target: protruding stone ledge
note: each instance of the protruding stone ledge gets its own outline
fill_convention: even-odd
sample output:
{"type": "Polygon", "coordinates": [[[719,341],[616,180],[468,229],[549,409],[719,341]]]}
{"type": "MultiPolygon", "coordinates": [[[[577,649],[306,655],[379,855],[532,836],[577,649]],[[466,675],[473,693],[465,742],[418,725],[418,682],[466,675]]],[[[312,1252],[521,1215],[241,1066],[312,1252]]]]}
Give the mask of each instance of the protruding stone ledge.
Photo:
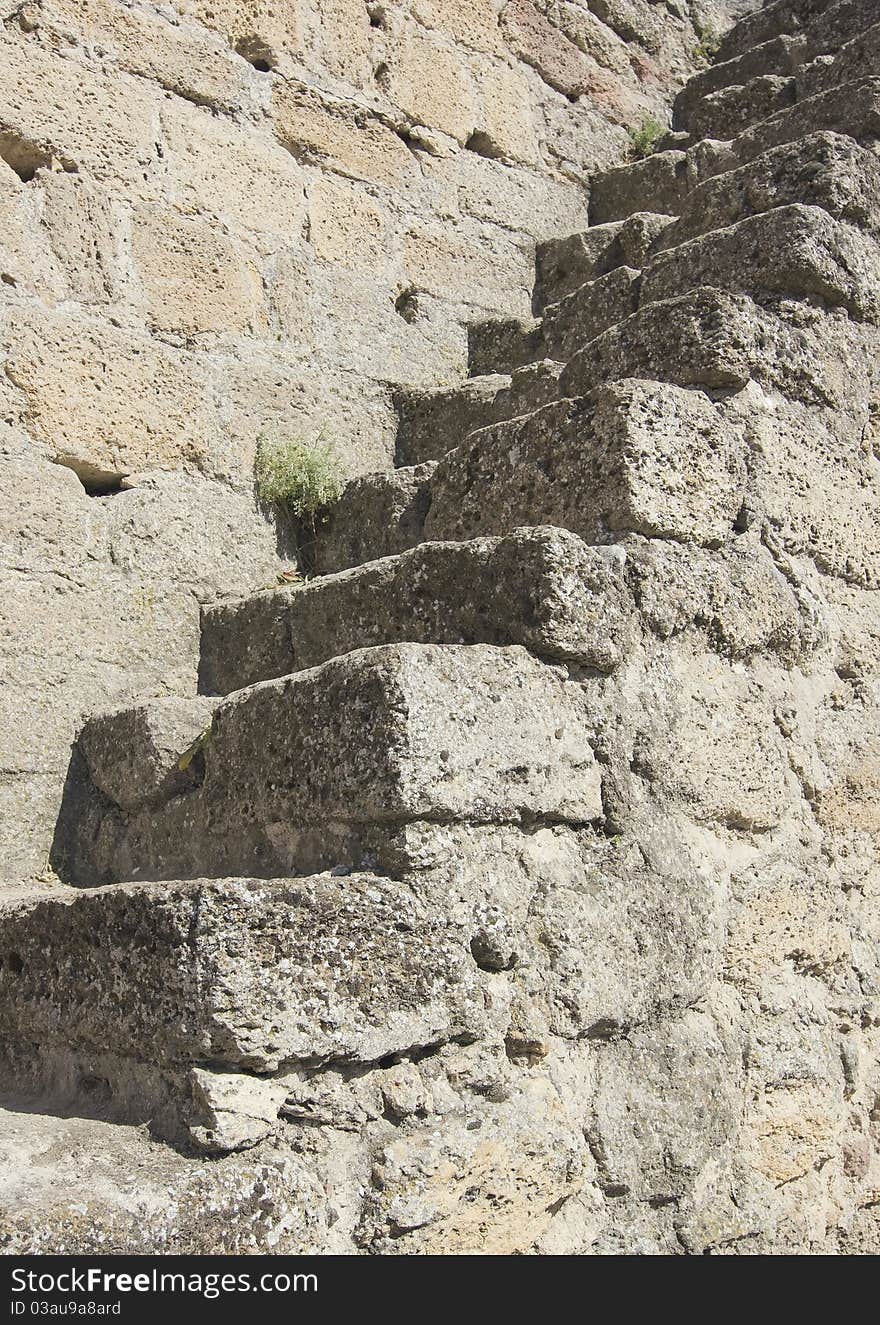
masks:
{"type": "Polygon", "coordinates": [[[356,649],[406,641],[416,643],[522,645],[538,655],[610,671],[618,662],[632,606],[622,586],[618,565],[610,554],[588,547],[573,534],[558,528],[521,529],[506,537],[459,543],[425,543],[403,554],[289,588],[268,591],[239,602],[216,605],[202,612],[201,685],[211,693],[223,694],[274,677],[309,668],[356,649]]]}
{"type": "Polygon", "coordinates": [[[427,910],[407,886],[373,875],[260,880],[237,878],[146,886],[119,886],[9,908],[0,913],[0,1031],[9,1044],[39,1042],[43,1048],[119,1056],[167,1069],[204,1064],[221,1071],[275,1072],[283,1063],[372,1062],[386,1055],[480,1033],[485,1013],[478,968],[471,958],[467,933],[446,917],[427,910]]]}
{"type": "Polygon", "coordinates": [[[520,647],[399,644],[354,652],[306,672],[239,691],[219,705],[201,749],[199,786],[133,811],[126,811],[138,758],[149,782],[154,750],[136,743],[143,724],[143,707],[89,723],[72,768],[54,850],[58,870],[78,883],[97,884],[123,880],[280,873],[314,869],[313,838],[337,832],[347,845],[336,860],[348,866],[360,864],[356,843],[366,828],[418,820],[519,823],[523,818],[585,823],[602,816],[599,771],[590,746],[591,717],[585,693],[560,670],[539,662],[520,647]],[[129,748],[121,786],[115,786],[120,744],[129,748]]]}

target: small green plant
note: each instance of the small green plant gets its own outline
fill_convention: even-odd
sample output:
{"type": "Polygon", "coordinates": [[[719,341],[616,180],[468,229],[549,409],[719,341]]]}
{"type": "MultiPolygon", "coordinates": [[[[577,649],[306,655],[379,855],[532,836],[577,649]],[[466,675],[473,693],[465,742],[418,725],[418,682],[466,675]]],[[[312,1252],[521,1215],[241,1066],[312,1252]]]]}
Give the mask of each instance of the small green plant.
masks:
{"type": "Polygon", "coordinates": [[[297,519],[306,519],[314,525],[317,515],[339,499],[344,486],[337,458],[332,446],[322,442],[320,436],[313,442],[261,438],[258,443],[255,472],[259,497],[263,502],[285,506],[297,519]]]}
{"type": "Polygon", "coordinates": [[[721,38],[719,33],[710,26],[697,27],[697,32],[700,39],[698,45],[693,48],[692,55],[695,61],[706,64],[710,63],[718,53],[721,45],[721,38]]]}
{"type": "Polygon", "coordinates": [[[634,151],[638,158],[645,158],[653,154],[659,140],[666,130],[664,125],[653,116],[647,115],[638,126],[630,129],[629,136],[634,151]]]}

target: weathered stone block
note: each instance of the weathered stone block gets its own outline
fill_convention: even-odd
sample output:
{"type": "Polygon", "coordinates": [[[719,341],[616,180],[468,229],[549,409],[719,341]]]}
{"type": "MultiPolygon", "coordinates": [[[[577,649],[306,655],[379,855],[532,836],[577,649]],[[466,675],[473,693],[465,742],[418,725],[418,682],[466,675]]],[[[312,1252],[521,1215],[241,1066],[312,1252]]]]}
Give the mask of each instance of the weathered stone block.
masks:
{"type": "Polygon", "coordinates": [[[794,205],[763,212],[657,255],[644,271],[641,289],[642,304],[671,298],[702,285],[759,295],[763,292],[818,299],[832,306],[842,306],[854,317],[876,322],[880,313],[877,290],[880,273],[880,246],[855,228],[834,220],[822,208],[794,205]]]}
{"type": "Polygon", "coordinates": [[[362,189],[328,177],[318,180],[309,191],[309,238],[317,256],[322,260],[357,267],[365,265],[379,268],[387,257],[386,223],[388,213],[362,189]]]}
{"type": "MultiPolygon", "coordinates": [[[[202,748],[201,784],[186,794],[129,814],[96,791],[97,781],[109,786],[112,769],[104,769],[103,718],[94,718],[81,747],[88,779],[73,770],[68,800],[56,838],[55,857],[76,880],[102,882],[125,878],[192,877],[204,869],[217,876],[228,873],[227,863],[249,861],[256,872],[274,874],[280,859],[304,861],[315,845],[306,838],[328,824],[344,830],[338,858],[352,864],[358,832],[372,825],[393,825],[417,819],[519,822],[521,815],[583,822],[602,814],[598,769],[589,744],[590,719],[587,702],[579,688],[520,649],[403,644],[358,651],[307,672],[240,691],[219,705],[202,748]]],[[[141,709],[112,719],[120,742],[145,721],[141,709]]]]}
{"type": "Polygon", "coordinates": [[[416,123],[439,129],[464,144],[474,128],[475,116],[473,91],[467,66],[457,49],[427,38],[413,34],[396,41],[388,50],[380,81],[383,89],[393,102],[412,117],[416,123]]]}
{"type": "Polygon", "coordinates": [[[265,329],[266,319],[261,272],[253,254],[219,234],[216,227],[166,211],[140,209],[133,215],[131,241],[133,259],[145,293],[148,321],[156,330],[186,334],[237,331],[256,333],[265,329]]]}
{"type": "Polygon", "coordinates": [[[87,724],[80,738],[80,747],[98,790],[123,809],[134,810],[154,800],[161,802],[187,790],[194,782],[198,740],[210,725],[215,703],[206,699],[169,697],[158,703],[113,713],[87,724]]]}
{"type": "Polygon", "coordinates": [[[313,539],[305,535],[305,554],[318,573],[327,574],[382,557],[394,555],[414,546],[421,541],[425,517],[430,500],[430,477],[435,465],[433,461],[424,464],[355,478],[346,487],[340,499],[328,513],[326,522],[317,526],[313,539]]]}
{"type": "Polygon", "coordinates": [[[742,436],[736,427],[725,426],[712,403],[701,393],[639,381],[613,383],[585,402],[566,400],[529,415],[479,431],[465,445],[439,463],[432,480],[432,501],[425,524],[425,538],[466,538],[505,532],[521,524],[541,522],[566,527],[589,541],[608,541],[625,530],[711,543],[724,540],[741,505],[745,472],[742,436]]]}
{"type": "Polygon", "coordinates": [[[654,254],[706,233],[732,225],[750,215],[798,204],[822,208],[835,218],[880,233],[880,166],[875,155],[847,136],[831,132],[821,132],[771,150],[734,171],[714,177],[697,186],[687,197],[678,220],[656,239],[652,249],[654,254]]]}
{"type": "Polygon", "coordinates": [[[393,396],[398,418],[396,454],[398,464],[409,466],[436,460],[461,443],[469,433],[493,420],[496,401],[499,392],[510,385],[510,377],[497,372],[487,376],[473,379],[451,388],[444,387],[424,392],[397,391],[393,396]]]}
{"type": "Polygon", "coordinates": [[[278,139],[296,159],[304,163],[325,166],[343,175],[385,185],[392,188],[401,186],[417,168],[404,142],[376,116],[349,103],[324,97],[311,87],[291,81],[276,81],[272,89],[272,108],[278,139]]]}
{"type": "Polygon", "coordinates": [[[484,1014],[478,973],[461,930],[443,917],[429,914],[407,887],[378,876],[264,880],[229,879],[152,887],[119,887],[10,907],[0,915],[0,981],[4,989],[2,1028],[6,1042],[117,1056],[169,1068],[201,1063],[220,1068],[272,1073],[283,1064],[328,1060],[366,1062],[419,1045],[430,1045],[479,1030],[484,1014]]]}
{"type": "Polygon", "coordinates": [[[224,694],[265,679],[310,667],[358,648],[402,641],[460,644],[521,644],[540,656],[570,660],[605,670],[619,662],[631,612],[615,561],[560,529],[523,530],[508,537],[460,544],[426,543],[404,554],[294,588],[270,591],[240,603],[216,605],[202,613],[201,686],[209,693],[224,694]]]}
{"type": "Polygon", "coordinates": [[[581,347],[636,311],[639,303],[642,280],[640,272],[628,266],[619,266],[606,275],[587,282],[558,302],[546,306],[543,313],[544,346],[547,356],[566,363],[581,347]]]}

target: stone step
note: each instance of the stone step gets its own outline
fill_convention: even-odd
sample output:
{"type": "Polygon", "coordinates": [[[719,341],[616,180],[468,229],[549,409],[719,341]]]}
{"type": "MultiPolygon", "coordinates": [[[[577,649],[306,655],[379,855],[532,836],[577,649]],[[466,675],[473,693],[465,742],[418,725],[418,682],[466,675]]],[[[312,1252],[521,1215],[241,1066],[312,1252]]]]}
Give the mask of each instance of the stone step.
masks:
{"type": "Polygon", "coordinates": [[[547,306],[544,311],[544,345],[557,361],[566,362],[585,343],[593,339],[635,311],[638,306],[641,277],[641,272],[629,266],[618,266],[607,274],[587,282],[558,302],[547,306]]]}
{"type": "Polygon", "coordinates": [[[656,153],[644,159],[599,173],[592,182],[590,200],[590,225],[602,226],[625,220],[635,213],[647,210],[673,216],[677,215],[687,194],[697,181],[689,168],[689,153],[679,148],[656,153]]]}
{"type": "Polygon", "coordinates": [[[791,107],[754,126],[731,143],[731,164],[750,162],[771,149],[820,131],[829,131],[845,134],[865,145],[873,144],[880,136],[880,76],[844,84],[825,93],[798,101],[791,107]]]}
{"type": "Polygon", "coordinates": [[[543,328],[540,319],[523,320],[519,319],[490,319],[468,324],[468,369],[470,377],[475,378],[491,374],[511,374],[515,369],[544,357],[543,328]]]}
{"type": "Polygon", "coordinates": [[[429,480],[436,461],[357,477],[346,485],[341,497],[314,531],[314,535],[302,550],[310,569],[319,574],[330,574],[362,563],[402,552],[419,542],[430,498],[429,480]]]}
{"type": "MultiPolygon", "coordinates": [[[[691,78],[676,98],[673,117],[674,127],[696,134],[700,132],[697,117],[703,100],[726,89],[740,88],[763,76],[790,77],[820,57],[835,53],[869,27],[876,17],[863,0],[838,0],[831,7],[791,34],[782,34],[748,50],[730,60],[715,64],[691,78]]],[[[846,81],[839,76],[835,81],[846,81]]],[[[866,70],[860,76],[874,71],[866,70]]]]}
{"type": "Polygon", "coordinates": [[[840,85],[876,76],[880,68],[880,21],[845,44],[833,58],[819,58],[802,68],[796,78],[799,99],[809,98],[831,90],[840,85]]]}
{"type": "Polygon", "coordinates": [[[393,399],[398,418],[396,441],[396,461],[400,467],[413,466],[439,458],[469,432],[494,420],[494,407],[499,392],[510,384],[509,374],[495,373],[473,378],[451,387],[442,387],[425,390],[402,389],[395,392],[393,399]]]}
{"type": "Polygon", "coordinates": [[[594,225],[589,230],[539,244],[536,256],[536,282],[534,303],[536,311],[542,311],[547,305],[557,303],[586,283],[604,275],[621,266],[641,268],[647,253],[659,235],[675,219],[671,215],[637,212],[625,220],[603,225],[594,225]]]}
{"type": "Polygon", "coordinates": [[[732,86],[707,95],[695,106],[689,117],[687,128],[693,139],[709,138],[731,139],[752,125],[792,105],[797,98],[797,83],[792,75],[762,75],[741,86],[732,86]]]}
{"type": "MultiPolygon", "coordinates": [[[[538,661],[521,647],[404,644],[358,650],[309,670],[240,690],[216,704],[210,728],[199,740],[197,777],[188,789],[155,794],[155,744],[141,741],[145,709],[162,708],[162,700],[89,720],[77,745],[52,855],[56,870],[70,881],[91,886],[122,881],[242,875],[267,877],[314,871],[328,866],[373,867],[380,843],[414,821],[519,824],[521,820],[586,823],[602,815],[599,773],[589,743],[591,724],[584,691],[559,668],[538,661]],[[131,805],[130,787],[142,779],[151,786],[150,798],[131,805]]],[[[165,759],[169,772],[183,763],[188,752],[173,752],[165,759]]]]}
{"type": "Polygon", "coordinates": [[[258,682],[308,668],[357,649],[400,642],[503,645],[520,644],[542,657],[568,661],[606,671],[617,665],[628,612],[614,560],[564,530],[521,529],[506,537],[459,543],[425,543],[403,554],[293,587],[265,592],[238,602],[213,606],[202,611],[201,683],[210,693],[225,694],[258,682]]]}
{"type": "Polygon", "coordinates": [[[677,130],[691,131],[691,115],[697,110],[704,99],[724,90],[743,86],[760,77],[769,75],[787,77],[795,73],[802,61],[803,38],[781,36],[752,49],[729,61],[714,64],[690,78],[675,100],[673,110],[673,124],[677,130]]]}
{"type": "Polygon", "coordinates": [[[710,178],[689,193],[678,220],[659,235],[652,249],[652,256],[711,231],[733,225],[746,217],[796,203],[822,208],[835,218],[880,234],[880,162],[875,154],[857,144],[851,137],[824,131],[775,148],[734,171],[710,178]]]}
{"type": "Polygon", "coordinates": [[[289,1091],[284,1082],[265,1076],[329,1061],[357,1064],[479,1033],[485,1019],[484,978],[470,953],[470,930],[419,899],[408,885],[372,873],[265,879],[237,877],[58,891],[0,911],[0,1034],[5,1082],[19,1075],[46,1094],[61,1089],[81,1099],[99,1079],[105,1116],[127,1118],[135,1099],[136,1121],[148,1119],[168,1135],[187,1134],[205,1149],[223,1149],[222,1138],[208,1136],[219,1095],[230,1114],[240,1109],[238,1145],[259,1120],[273,1122],[289,1091]]]}
{"type": "Polygon", "coordinates": [[[856,319],[876,323],[880,317],[880,250],[875,240],[855,228],[837,220],[820,208],[796,204],[763,212],[660,253],[646,266],[641,285],[642,304],[669,299],[701,286],[746,293],[758,298],[769,294],[821,300],[831,306],[842,307],[856,319]]]}
{"type": "Polygon", "coordinates": [[[704,393],[650,381],[616,381],[597,390],[588,400],[562,400],[532,414],[480,430],[439,464],[432,483],[432,501],[425,527],[425,538],[465,540],[504,533],[525,523],[547,524],[568,530],[590,543],[610,543],[629,533],[712,544],[726,538],[742,505],[746,450],[740,426],[730,425],[704,393]]]}
{"type": "Polygon", "coordinates": [[[880,136],[880,78],[874,77],[838,86],[822,94],[800,100],[744,131],[729,143],[702,141],[685,151],[668,151],[601,174],[594,180],[591,195],[591,216],[596,223],[608,224],[625,219],[647,205],[677,216],[681,213],[692,190],[717,175],[726,174],[776,148],[820,131],[841,132],[868,146],[880,136]]]}
{"type": "MultiPolygon", "coordinates": [[[[796,34],[833,8],[837,8],[837,0],[778,0],[775,4],[770,4],[739,21],[723,38],[718,53],[718,62],[722,63],[741,56],[753,48],[780,36],[796,34]]],[[[862,7],[867,8],[873,0],[861,0],[862,7]]]]}
{"type": "Polygon", "coordinates": [[[856,340],[861,344],[865,337],[861,324],[811,308],[808,315],[782,317],[745,296],[706,286],[672,299],[642,304],[637,312],[585,346],[567,363],[559,382],[560,398],[576,399],[618,379],[634,377],[722,393],[741,390],[753,379],[789,398],[808,404],[844,404],[847,377],[845,364],[856,340]]]}

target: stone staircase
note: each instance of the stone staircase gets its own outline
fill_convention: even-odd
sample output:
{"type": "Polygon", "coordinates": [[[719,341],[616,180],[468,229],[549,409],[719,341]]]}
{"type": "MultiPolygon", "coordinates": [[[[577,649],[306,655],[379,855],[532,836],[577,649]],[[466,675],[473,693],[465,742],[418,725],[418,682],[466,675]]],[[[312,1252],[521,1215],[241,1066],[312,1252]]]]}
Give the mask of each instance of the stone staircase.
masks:
{"type": "MultiPolygon", "coordinates": [[[[282,1209],[282,1249],[350,1246],[369,1251],[530,1250],[691,1251],[818,1246],[803,1207],[816,1199],[754,1177],[742,1152],[742,1047],[721,977],[726,883],[734,862],[758,861],[766,839],[816,844],[807,774],[798,775],[778,733],[789,671],[826,667],[843,634],[828,583],[867,597],[880,586],[880,484],[869,436],[876,407],[880,295],[880,16],[868,0],[780,0],[742,21],[676,101],[672,146],[593,181],[590,230],[539,247],[532,321],[485,321],[470,328],[471,379],[456,387],[398,394],[398,469],[354,479],[308,549],[308,579],[204,610],[199,697],[151,701],[89,720],[74,750],[52,861],[68,887],[7,904],[0,926],[1,1027],[8,1080],[43,1109],[150,1127],[184,1155],[211,1154],[239,1166],[252,1147],[294,1147],[300,1190],[322,1172],[318,1224],[306,1234],[282,1209]],[[359,1138],[350,1173],[326,1177],[340,1137],[359,1138]],[[729,1178],[706,1195],[709,1157],[729,1178]],[[620,1117],[647,1113],[649,1138],[620,1117]],[[681,697],[696,674],[692,708],[681,697]]],[[[57,1250],[88,1250],[88,1236],[65,1225],[50,1235],[57,1250]]],[[[24,1214],[9,1236],[13,1250],[35,1238],[24,1214]]],[[[220,1249],[253,1245],[234,1227],[220,1249]]],[[[867,1210],[850,1178],[844,1205],[867,1210]]]]}

